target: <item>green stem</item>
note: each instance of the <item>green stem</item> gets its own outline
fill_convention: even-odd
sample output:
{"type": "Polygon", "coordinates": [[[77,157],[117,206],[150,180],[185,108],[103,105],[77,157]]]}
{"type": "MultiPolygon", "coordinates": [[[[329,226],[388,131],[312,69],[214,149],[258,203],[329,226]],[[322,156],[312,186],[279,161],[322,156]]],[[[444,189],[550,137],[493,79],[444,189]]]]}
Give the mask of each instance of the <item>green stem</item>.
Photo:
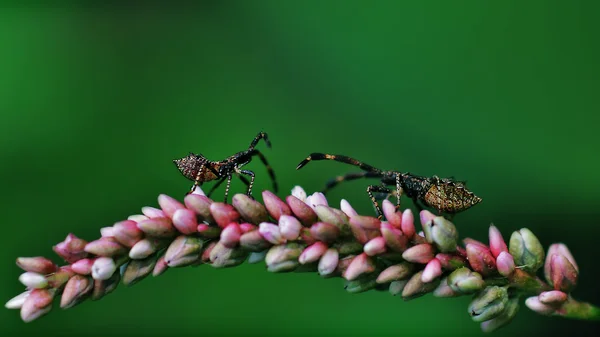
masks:
{"type": "Polygon", "coordinates": [[[567,318],[574,319],[594,321],[600,321],[600,308],[589,303],[585,302],[581,302],[577,301],[570,297],[569,300],[561,306],[561,308],[554,315],[561,316],[567,318]]]}

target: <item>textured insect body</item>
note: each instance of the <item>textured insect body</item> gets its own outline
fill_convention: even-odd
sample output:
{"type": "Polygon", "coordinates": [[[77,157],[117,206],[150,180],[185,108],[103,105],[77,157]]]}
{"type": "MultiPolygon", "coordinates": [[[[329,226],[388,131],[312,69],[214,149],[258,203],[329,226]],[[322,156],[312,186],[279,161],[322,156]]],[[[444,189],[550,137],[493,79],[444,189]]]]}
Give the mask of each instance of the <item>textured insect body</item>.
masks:
{"type": "Polygon", "coordinates": [[[395,193],[397,197],[397,206],[400,207],[400,200],[402,193],[412,199],[415,205],[421,210],[423,206],[435,208],[440,213],[453,214],[461,212],[481,202],[480,198],[466,188],[465,183],[447,178],[440,178],[436,176],[426,177],[394,171],[383,171],[372,166],[346,156],[317,153],[313,153],[298,165],[297,170],[313,160],[332,160],[350,164],[365,170],[362,172],[350,173],[343,176],[339,176],[329,181],[326,186],[325,192],[342,182],[363,178],[380,178],[382,185],[371,185],[367,187],[367,192],[380,217],[382,217],[382,212],[372,192],[386,193],[388,196],[395,193]],[[395,185],[395,190],[389,189],[386,185],[395,185]]]}
{"type": "Polygon", "coordinates": [[[254,156],[258,157],[266,167],[273,183],[275,192],[278,188],[274,172],[261,152],[254,148],[262,138],[270,149],[271,146],[267,134],[261,131],[254,139],[247,150],[239,152],[221,161],[213,161],[209,160],[201,154],[197,154],[191,153],[187,156],[173,161],[183,176],[195,182],[190,189],[190,193],[194,191],[195,187],[201,185],[206,182],[217,181],[217,182],[208,193],[208,197],[219,186],[225,181],[227,181],[227,185],[225,193],[225,203],[227,201],[231,180],[233,175],[237,175],[247,186],[247,195],[251,195],[251,191],[254,183],[255,175],[252,171],[240,169],[245,165],[251,162],[254,156]],[[244,177],[245,176],[250,176],[250,181],[244,177]]]}

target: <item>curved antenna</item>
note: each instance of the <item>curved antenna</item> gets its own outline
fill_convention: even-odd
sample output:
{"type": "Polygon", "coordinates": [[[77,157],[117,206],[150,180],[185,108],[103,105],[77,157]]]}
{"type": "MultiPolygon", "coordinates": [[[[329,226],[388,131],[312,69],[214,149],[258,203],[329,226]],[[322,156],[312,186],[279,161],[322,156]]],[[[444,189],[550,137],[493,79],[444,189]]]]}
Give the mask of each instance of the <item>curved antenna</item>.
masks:
{"type": "Polygon", "coordinates": [[[353,158],[347,156],[341,155],[337,155],[318,153],[311,153],[308,157],[298,164],[296,168],[297,170],[301,168],[306,165],[309,161],[316,160],[332,160],[356,166],[366,171],[373,173],[382,174],[383,172],[379,169],[353,158]]]}

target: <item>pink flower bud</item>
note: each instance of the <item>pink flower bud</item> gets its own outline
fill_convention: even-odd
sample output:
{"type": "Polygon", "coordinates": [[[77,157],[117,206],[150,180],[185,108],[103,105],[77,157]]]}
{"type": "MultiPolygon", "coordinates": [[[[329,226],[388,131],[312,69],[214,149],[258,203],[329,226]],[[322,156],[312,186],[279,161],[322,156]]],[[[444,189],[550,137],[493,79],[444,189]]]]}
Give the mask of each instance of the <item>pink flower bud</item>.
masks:
{"type": "Polygon", "coordinates": [[[349,219],[350,224],[356,225],[361,227],[361,228],[369,230],[370,229],[379,229],[381,225],[381,221],[378,219],[374,217],[356,215],[358,216],[354,216],[349,219]]]}
{"type": "Polygon", "coordinates": [[[182,234],[187,235],[197,232],[197,228],[198,224],[195,212],[186,208],[182,208],[175,210],[172,219],[173,226],[182,234]]]}
{"type": "Polygon", "coordinates": [[[458,268],[463,267],[467,264],[467,263],[466,259],[459,255],[450,254],[444,253],[439,253],[434,257],[438,260],[439,260],[443,269],[452,271],[458,268]]]}
{"type": "Polygon", "coordinates": [[[434,214],[427,210],[422,210],[419,215],[420,215],[420,221],[421,225],[424,225],[430,221],[434,221],[432,220],[436,217],[434,214]]]}
{"type": "Polygon", "coordinates": [[[168,265],[166,261],[165,260],[164,255],[157,260],[157,261],[154,267],[152,274],[154,277],[158,276],[162,274],[168,269],[168,265]]]}
{"type": "Polygon", "coordinates": [[[238,226],[240,226],[240,229],[243,234],[246,233],[253,231],[258,229],[258,227],[252,224],[248,223],[242,223],[238,226]]]}
{"type": "Polygon", "coordinates": [[[260,203],[249,196],[245,194],[235,194],[232,199],[232,204],[239,213],[242,219],[246,220],[248,222],[257,224],[269,220],[269,216],[265,207],[260,203]]]}
{"type": "Polygon", "coordinates": [[[227,204],[218,202],[215,202],[210,205],[210,209],[212,216],[217,223],[219,227],[224,228],[232,222],[239,222],[240,215],[235,209],[232,205],[227,204]]]}
{"type": "Polygon", "coordinates": [[[160,194],[158,198],[158,203],[163,211],[167,217],[172,218],[176,210],[179,209],[185,208],[185,206],[181,203],[175,199],[169,196],[164,194],[160,194]]]}
{"type": "Polygon", "coordinates": [[[279,229],[282,236],[287,240],[295,240],[299,237],[302,226],[301,224],[295,217],[287,215],[281,215],[279,218],[279,229]]]}
{"type": "Polygon", "coordinates": [[[550,273],[550,267],[551,259],[552,255],[556,254],[564,256],[572,265],[576,271],[579,271],[578,266],[573,256],[569,250],[567,246],[561,243],[556,244],[552,244],[549,248],[546,257],[544,265],[544,273],[546,280],[550,283],[552,283],[552,279],[550,273]]]}
{"type": "Polygon", "coordinates": [[[258,229],[254,231],[248,232],[241,235],[240,240],[240,245],[245,249],[254,252],[258,252],[263,250],[271,246],[271,243],[264,238],[260,233],[258,229]]]}
{"type": "Polygon", "coordinates": [[[110,278],[115,272],[117,268],[115,262],[112,258],[106,257],[98,257],[94,262],[91,269],[91,273],[93,278],[97,280],[106,280],[110,278]]]}
{"type": "Polygon", "coordinates": [[[320,192],[316,192],[306,198],[306,204],[310,206],[312,208],[316,210],[316,206],[321,205],[328,206],[328,203],[326,198],[324,194],[320,192]]]}
{"type": "Polygon", "coordinates": [[[112,226],[108,227],[104,227],[100,229],[101,237],[113,237],[114,235],[114,230],[112,226]]]}
{"type": "Polygon", "coordinates": [[[466,246],[467,258],[471,266],[474,271],[478,272],[484,276],[488,276],[492,274],[496,271],[496,265],[495,260],[491,252],[488,248],[483,245],[480,245],[476,243],[468,243],[466,246]]]}
{"type": "Polygon", "coordinates": [[[93,288],[93,283],[90,277],[75,274],[77,275],[71,277],[65,286],[63,291],[60,303],[60,307],[64,309],[70,308],[80,303],[86,299],[90,295],[93,288]]]}
{"type": "Polygon", "coordinates": [[[352,233],[355,239],[361,244],[366,244],[370,238],[369,237],[366,230],[357,224],[350,223],[349,225],[352,233]]]}
{"type": "Polygon", "coordinates": [[[425,283],[427,283],[431,282],[437,278],[442,275],[442,269],[440,261],[435,258],[428,262],[423,271],[423,273],[421,277],[421,281],[425,283]]]}
{"type": "Polygon", "coordinates": [[[99,239],[88,243],[85,247],[85,251],[92,254],[100,256],[113,256],[122,254],[126,253],[126,249],[112,237],[103,237],[99,239]]]}
{"type": "Polygon", "coordinates": [[[545,315],[549,315],[555,312],[556,309],[552,306],[543,303],[539,300],[538,296],[534,296],[526,299],[525,303],[528,308],[533,311],[539,314],[545,315]]]}
{"type": "Polygon", "coordinates": [[[318,265],[318,271],[320,275],[325,276],[332,274],[336,270],[339,260],[339,255],[338,251],[334,248],[329,248],[324,254],[321,258],[318,265]]]}
{"type": "MultiPolygon", "coordinates": [[[[210,263],[210,258],[212,251],[217,245],[218,242],[213,241],[208,244],[208,245],[203,251],[201,255],[200,260],[203,263],[210,263]]],[[[260,236],[258,233],[256,234],[260,236]]],[[[223,247],[225,246],[219,245],[223,247]]]]}
{"type": "Polygon", "coordinates": [[[142,214],[149,218],[161,218],[166,217],[166,214],[160,209],[154,207],[147,206],[143,207],[142,208],[142,214]]]}
{"type": "Polygon", "coordinates": [[[271,223],[264,222],[259,224],[259,233],[263,236],[265,240],[275,245],[282,244],[286,242],[286,240],[281,234],[278,226],[271,223]]]}
{"type": "Polygon", "coordinates": [[[57,272],[47,275],[46,277],[49,287],[55,289],[60,288],[75,274],[69,266],[64,266],[59,268],[57,272]]]}
{"type": "Polygon", "coordinates": [[[144,215],[139,214],[135,214],[127,217],[127,220],[130,220],[136,222],[136,223],[146,219],[150,218],[144,215]]]}
{"type": "Polygon", "coordinates": [[[434,250],[432,245],[427,243],[422,243],[424,244],[419,244],[411,247],[404,251],[402,256],[406,261],[415,263],[426,264],[434,258],[434,250]]]}
{"type": "Polygon", "coordinates": [[[22,304],[20,313],[21,317],[24,322],[30,322],[44,315],[50,311],[52,307],[52,301],[55,293],[54,290],[46,289],[34,289],[25,299],[22,304]]]}
{"type": "Polygon", "coordinates": [[[397,211],[396,207],[393,203],[386,199],[382,202],[382,210],[386,220],[389,223],[394,227],[397,228],[401,228],[402,218],[402,213],[397,211]]]}
{"type": "Polygon", "coordinates": [[[343,275],[344,278],[349,281],[355,280],[364,274],[373,272],[375,269],[375,264],[373,260],[369,256],[363,253],[356,256],[348,266],[343,275]]]}
{"type": "Polygon", "coordinates": [[[122,279],[123,285],[130,286],[140,281],[146,277],[152,272],[155,267],[156,257],[153,256],[142,260],[131,260],[126,266],[123,273],[122,279]]]}
{"type": "Polygon", "coordinates": [[[10,309],[21,309],[25,301],[31,292],[31,290],[28,290],[16,296],[11,299],[5,304],[5,308],[10,309]]]}
{"type": "Polygon", "coordinates": [[[383,237],[387,246],[392,250],[398,252],[403,252],[407,249],[408,245],[408,237],[404,235],[404,233],[399,229],[393,226],[387,222],[382,222],[380,230],[383,237]]]}
{"type": "Polygon", "coordinates": [[[318,222],[313,224],[310,228],[310,234],[317,240],[325,242],[333,242],[339,236],[340,232],[338,227],[329,223],[323,222],[318,222]]]}
{"type": "Polygon", "coordinates": [[[547,291],[543,292],[538,295],[539,300],[544,304],[557,307],[561,305],[565,302],[566,302],[568,298],[567,294],[561,291],[555,290],[551,290],[553,291],[547,291]]]}
{"type": "Polygon", "coordinates": [[[287,197],[286,201],[290,208],[292,212],[301,222],[305,226],[309,226],[317,221],[317,216],[313,209],[301,200],[292,195],[287,197]]]}
{"type": "MultiPolygon", "coordinates": [[[[130,220],[118,222],[113,226],[113,233],[115,240],[124,246],[130,248],[138,242],[143,239],[144,233],[137,227],[137,222],[130,220]]],[[[139,222],[144,221],[143,219],[139,222]]]]}
{"type": "Polygon", "coordinates": [[[433,291],[433,296],[440,298],[455,297],[461,295],[453,290],[450,286],[447,281],[447,278],[443,278],[437,288],[433,291]]]}
{"type": "Polygon", "coordinates": [[[515,268],[515,264],[512,255],[506,251],[501,251],[496,260],[496,264],[498,271],[502,276],[509,277],[514,272],[515,268]]]}
{"type": "Polygon", "coordinates": [[[404,279],[408,278],[412,273],[414,265],[410,263],[406,262],[402,262],[402,263],[390,266],[381,272],[378,276],[376,282],[381,284],[404,279]]]}
{"type": "Polygon", "coordinates": [[[348,217],[357,216],[358,214],[356,211],[350,204],[347,200],[343,199],[342,199],[340,203],[340,208],[348,217]]]}
{"type": "Polygon", "coordinates": [[[150,236],[160,238],[171,238],[178,234],[175,228],[172,224],[171,219],[166,217],[161,217],[159,218],[153,218],[146,220],[140,222],[136,224],[139,229],[147,235],[150,236]]]}
{"type": "Polygon", "coordinates": [[[304,189],[300,186],[294,186],[294,187],[291,191],[291,195],[300,200],[304,202],[306,200],[307,196],[307,194],[304,189]]]}
{"type": "Polygon", "coordinates": [[[206,196],[197,195],[193,194],[189,194],[184,198],[184,202],[187,208],[195,212],[198,216],[198,222],[205,221],[212,224],[216,222],[215,221],[210,211],[210,205],[214,202],[206,196]]]}
{"type": "Polygon", "coordinates": [[[19,281],[24,285],[29,288],[39,289],[48,287],[48,283],[44,275],[32,272],[24,272],[26,273],[22,273],[19,277],[19,281]]]}
{"type": "Polygon", "coordinates": [[[82,275],[87,275],[91,274],[92,267],[94,263],[95,259],[91,259],[87,258],[86,259],[82,259],[72,264],[71,265],[71,269],[76,273],[82,275]]]}
{"type": "Polygon", "coordinates": [[[335,209],[325,205],[315,205],[315,211],[320,221],[332,224],[339,228],[341,230],[347,228],[348,218],[345,213],[340,210],[335,209]]]}
{"type": "Polygon", "coordinates": [[[292,212],[289,206],[273,193],[265,189],[262,193],[264,205],[267,210],[273,219],[279,221],[282,215],[292,215],[292,212]]]}
{"type": "Polygon", "coordinates": [[[220,237],[220,241],[225,247],[232,248],[236,247],[239,243],[242,232],[238,224],[236,223],[231,223],[226,227],[222,230],[220,237]]]}
{"type": "Polygon", "coordinates": [[[408,281],[404,287],[402,291],[402,298],[405,300],[409,300],[417,298],[426,294],[433,291],[437,287],[439,282],[435,282],[425,283],[421,280],[422,278],[423,271],[419,271],[412,276],[408,281]]]}
{"type": "Polygon", "coordinates": [[[238,248],[231,249],[224,246],[219,242],[211,249],[210,254],[210,262],[213,267],[217,268],[221,268],[232,267],[238,265],[242,263],[247,259],[248,253],[242,249],[238,248]]]}
{"type": "Polygon", "coordinates": [[[160,249],[165,246],[165,241],[157,239],[151,238],[146,238],[141,240],[134,245],[129,252],[129,257],[133,259],[143,259],[153,254],[160,249]]]}
{"type": "Polygon", "coordinates": [[[204,243],[202,239],[196,237],[180,235],[169,245],[164,255],[167,265],[172,268],[177,267],[187,266],[199,260],[204,243]]]}
{"type": "Polygon", "coordinates": [[[402,214],[401,226],[400,228],[406,237],[410,239],[414,236],[416,232],[414,224],[414,216],[411,210],[410,209],[406,209],[402,214]]]}
{"type": "Polygon", "coordinates": [[[59,256],[69,263],[73,263],[80,259],[87,257],[88,253],[84,251],[87,241],[81,239],[70,233],[63,242],[61,242],[54,246],[53,249],[59,256]]]}
{"type": "Polygon", "coordinates": [[[196,185],[194,188],[194,189],[191,194],[193,195],[206,196],[206,195],[202,189],[199,185],[196,185]]]}
{"type": "Polygon", "coordinates": [[[49,274],[55,272],[59,268],[53,262],[46,258],[42,257],[19,257],[16,261],[17,266],[18,266],[25,271],[33,272],[45,275],[45,274],[49,274]]]}
{"type": "Polygon", "coordinates": [[[551,257],[550,268],[550,272],[551,282],[555,289],[568,293],[574,289],[577,283],[578,277],[578,271],[568,259],[564,255],[554,254],[551,257]]]}
{"type": "Polygon", "coordinates": [[[299,257],[300,264],[304,264],[311,263],[317,261],[324,255],[328,248],[324,243],[318,241],[304,249],[302,253],[299,257]]]}
{"type": "Polygon", "coordinates": [[[493,225],[491,225],[489,229],[489,235],[490,249],[492,254],[496,259],[500,254],[502,252],[508,252],[508,248],[498,228],[493,225]]]}
{"type": "Polygon", "coordinates": [[[364,252],[369,256],[373,256],[384,253],[386,251],[386,247],[385,240],[383,237],[376,237],[367,242],[364,246],[364,252]]]}
{"type": "Polygon", "coordinates": [[[221,229],[221,228],[213,226],[212,226],[202,223],[203,224],[199,224],[197,228],[197,232],[204,238],[210,238],[208,239],[216,238],[220,237],[221,229]]]}

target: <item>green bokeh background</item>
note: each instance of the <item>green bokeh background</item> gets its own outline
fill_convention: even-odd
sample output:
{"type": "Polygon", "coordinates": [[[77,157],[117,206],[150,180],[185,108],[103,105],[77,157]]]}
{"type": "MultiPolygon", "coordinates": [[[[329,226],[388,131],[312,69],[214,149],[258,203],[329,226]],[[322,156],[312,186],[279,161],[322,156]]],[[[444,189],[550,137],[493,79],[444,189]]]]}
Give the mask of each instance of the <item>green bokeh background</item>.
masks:
{"type": "MultiPolygon", "coordinates": [[[[507,238],[513,230],[528,226],[545,246],[558,241],[568,243],[582,271],[575,296],[599,304],[597,255],[600,173],[598,129],[600,60],[598,41],[598,1],[547,1],[422,1],[418,2],[308,1],[205,1],[193,7],[122,2],[114,5],[2,6],[0,14],[0,159],[2,226],[0,300],[5,301],[22,290],[14,260],[17,256],[54,256],[50,248],[69,232],[90,240],[99,236],[98,230],[155,203],[157,194],[166,193],[181,198],[189,186],[170,161],[193,150],[217,160],[245,148],[259,130],[267,131],[273,143],[271,151],[260,145],[279,177],[282,197],[297,183],[311,192],[320,189],[328,178],[353,169],[340,163],[319,162],[295,172],[295,165],[311,151],[348,154],[378,167],[468,180],[471,188],[484,199],[482,204],[455,218],[461,234],[485,241],[489,222],[494,222],[507,238]]],[[[177,269],[116,292],[98,302],[87,302],[65,312],[56,307],[50,315],[30,324],[21,322],[16,311],[0,310],[0,330],[4,336],[46,335],[83,336],[478,336],[483,334],[467,314],[468,298],[438,299],[428,296],[409,302],[375,291],[352,296],[343,290],[341,279],[324,280],[314,274],[269,274],[262,265],[246,265],[221,271],[207,267],[177,269]]],[[[598,324],[538,316],[523,306],[515,321],[494,336],[591,334],[598,324]]],[[[355,181],[339,187],[329,195],[331,205],[346,197],[361,213],[373,212],[365,192],[368,181],[355,181]]],[[[256,196],[271,185],[259,161],[247,166],[257,173],[256,196]]],[[[234,181],[233,191],[242,191],[241,182],[234,181]]]]}

